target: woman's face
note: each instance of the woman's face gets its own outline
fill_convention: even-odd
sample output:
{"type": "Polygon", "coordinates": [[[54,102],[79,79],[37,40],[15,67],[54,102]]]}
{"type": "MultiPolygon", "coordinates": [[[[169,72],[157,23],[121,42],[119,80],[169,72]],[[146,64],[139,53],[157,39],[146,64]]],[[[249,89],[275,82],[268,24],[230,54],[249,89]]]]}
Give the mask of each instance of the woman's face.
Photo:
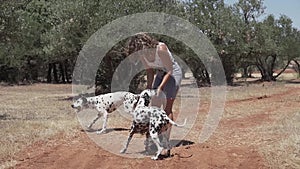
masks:
{"type": "Polygon", "coordinates": [[[138,62],[144,58],[148,58],[146,59],[152,62],[154,59],[156,51],[156,49],[152,48],[148,48],[146,47],[145,49],[139,50],[129,55],[128,58],[131,63],[138,64],[138,62]]]}
{"type": "Polygon", "coordinates": [[[137,35],[131,39],[129,43],[128,48],[130,56],[129,58],[132,63],[134,63],[139,62],[137,61],[141,59],[141,57],[145,57],[150,58],[151,61],[154,55],[155,57],[155,50],[156,52],[155,44],[152,44],[151,38],[149,38],[148,36],[138,35],[137,35]]]}

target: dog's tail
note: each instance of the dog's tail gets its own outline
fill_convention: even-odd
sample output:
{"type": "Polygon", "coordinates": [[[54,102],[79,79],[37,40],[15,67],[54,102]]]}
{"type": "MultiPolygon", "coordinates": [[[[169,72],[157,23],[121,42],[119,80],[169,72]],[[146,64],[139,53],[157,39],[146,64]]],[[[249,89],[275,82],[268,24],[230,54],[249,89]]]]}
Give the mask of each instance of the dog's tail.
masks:
{"type": "Polygon", "coordinates": [[[186,117],[185,120],[183,124],[178,124],[172,120],[166,115],[166,119],[170,121],[169,122],[173,125],[177,127],[184,127],[186,125],[187,119],[186,117]]]}

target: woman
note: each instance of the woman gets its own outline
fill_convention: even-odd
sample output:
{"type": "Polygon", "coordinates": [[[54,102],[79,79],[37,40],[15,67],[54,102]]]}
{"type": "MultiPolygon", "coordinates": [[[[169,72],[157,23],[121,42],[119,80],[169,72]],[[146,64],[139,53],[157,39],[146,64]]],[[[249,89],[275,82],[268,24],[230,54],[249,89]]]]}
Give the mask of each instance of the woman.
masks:
{"type": "MultiPolygon", "coordinates": [[[[139,51],[138,55],[143,64],[146,69],[147,75],[147,89],[157,89],[157,93],[159,99],[152,99],[152,105],[160,107],[164,103],[164,109],[169,117],[173,120],[173,114],[172,110],[173,104],[181,82],[182,76],[182,72],[180,67],[173,57],[166,44],[159,42],[147,34],[145,33],[138,33],[133,36],[129,41],[129,55],[135,52],[139,51]],[[166,96],[166,100],[162,100],[162,95],[166,96]],[[155,73],[156,75],[154,79],[155,73]]],[[[170,127],[168,127],[167,134],[167,139],[169,139],[170,133],[170,127]]]]}

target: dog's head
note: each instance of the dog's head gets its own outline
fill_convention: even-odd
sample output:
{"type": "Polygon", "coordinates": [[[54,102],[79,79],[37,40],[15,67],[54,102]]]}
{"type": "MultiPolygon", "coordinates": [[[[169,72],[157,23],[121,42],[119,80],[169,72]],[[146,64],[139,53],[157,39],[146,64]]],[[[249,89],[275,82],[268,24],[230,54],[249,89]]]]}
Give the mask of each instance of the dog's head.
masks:
{"type": "Polygon", "coordinates": [[[131,93],[127,93],[124,97],[124,108],[126,112],[131,113],[133,112],[135,108],[139,98],[139,95],[131,93]]]}
{"type": "Polygon", "coordinates": [[[144,90],[141,92],[139,100],[143,99],[144,101],[143,103],[139,101],[138,103],[139,105],[141,104],[145,104],[142,106],[149,106],[151,99],[153,96],[156,96],[156,91],[151,89],[147,89],[145,90],[144,90]]]}
{"type": "Polygon", "coordinates": [[[79,111],[83,108],[87,106],[87,98],[85,97],[81,97],[79,98],[73,102],[74,103],[70,106],[73,108],[78,110],[79,111]]]}

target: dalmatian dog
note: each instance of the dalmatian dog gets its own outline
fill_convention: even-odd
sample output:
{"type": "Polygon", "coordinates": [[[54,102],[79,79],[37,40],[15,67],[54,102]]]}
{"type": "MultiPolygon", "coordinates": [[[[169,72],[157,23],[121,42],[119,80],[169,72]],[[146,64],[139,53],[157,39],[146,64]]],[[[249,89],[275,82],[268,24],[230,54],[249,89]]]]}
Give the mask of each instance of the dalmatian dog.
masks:
{"type": "Polygon", "coordinates": [[[131,113],[133,110],[134,103],[138,102],[137,101],[138,95],[128,92],[116,92],[112,93],[109,93],[96,96],[92,97],[82,97],[76,100],[71,106],[72,108],[77,109],[78,112],[84,108],[95,108],[98,112],[98,114],[96,118],[92,121],[88,127],[90,129],[101,116],[102,113],[103,115],[103,125],[101,130],[96,132],[98,133],[97,134],[105,133],[106,131],[107,119],[108,113],[110,113],[114,111],[123,104],[124,104],[124,108],[126,112],[131,113]]]}
{"type": "MultiPolygon", "coordinates": [[[[154,90],[146,89],[141,93],[136,106],[133,112],[132,113],[133,117],[133,121],[131,127],[130,133],[126,143],[125,144],[124,148],[119,152],[121,153],[125,153],[132,138],[135,133],[145,134],[149,136],[155,144],[157,148],[157,150],[156,155],[150,159],[157,160],[163,149],[163,147],[162,143],[159,139],[159,134],[161,134],[163,128],[167,127],[169,123],[173,125],[178,127],[182,127],[185,126],[186,122],[187,119],[185,119],[184,123],[180,125],[171,120],[163,109],[153,106],[149,106],[152,97],[156,95],[156,93],[154,90]]],[[[166,143],[167,148],[168,152],[171,148],[171,147],[169,143],[166,143]]]]}

